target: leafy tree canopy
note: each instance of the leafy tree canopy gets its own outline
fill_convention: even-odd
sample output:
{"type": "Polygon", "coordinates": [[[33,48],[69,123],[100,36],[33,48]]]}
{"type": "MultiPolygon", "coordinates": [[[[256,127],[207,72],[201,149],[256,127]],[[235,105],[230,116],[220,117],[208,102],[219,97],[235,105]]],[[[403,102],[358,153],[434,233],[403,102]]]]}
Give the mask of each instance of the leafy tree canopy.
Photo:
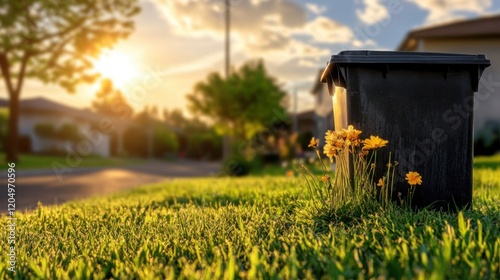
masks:
{"type": "Polygon", "coordinates": [[[131,33],[134,27],[131,17],[137,14],[140,10],[136,0],[21,0],[2,0],[0,7],[0,73],[10,98],[7,160],[15,162],[18,160],[17,154],[19,101],[24,79],[28,78],[37,79],[47,83],[53,83],[58,84],[70,92],[74,92],[77,85],[82,82],[93,82],[98,74],[93,72],[92,58],[96,58],[102,50],[113,46],[117,41],[126,37],[131,33]]]}
{"type": "Polygon", "coordinates": [[[269,76],[262,61],[253,61],[245,64],[235,71],[230,74],[228,78],[223,78],[217,73],[209,74],[206,80],[196,84],[193,93],[188,95],[189,107],[192,112],[212,119],[221,133],[227,134],[241,138],[248,138],[258,131],[270,125],[270,121],[275,118],[275,114],[283,114],[284,110],[282,106],[285,93],[280,87],[274,78],[269,76]]]}
{"type": "Polygon", "coordinates": [[[101,80],[101,85],[92,104],[93,107],[97,112],[120,119],[120,120],[129,119],[133,114],[133,108],[128,103],[126,99],[120,90],[114,88],[112,81],[108,79],[101,80]]]}

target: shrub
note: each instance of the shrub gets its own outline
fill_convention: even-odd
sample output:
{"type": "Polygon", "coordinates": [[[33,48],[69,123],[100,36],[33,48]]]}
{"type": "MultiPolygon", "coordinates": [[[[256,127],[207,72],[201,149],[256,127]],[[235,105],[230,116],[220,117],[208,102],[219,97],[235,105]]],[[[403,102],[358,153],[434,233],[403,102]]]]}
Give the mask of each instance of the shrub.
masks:
{"type": "Polygon", "coordinates": [[[42,138],[56,138],[56,129],[53,123],[39,123],[34,126],[34,130],[36,135],[42,138]]]}
{"type": "Polygon", "coordinates": [[[81,140],[82,136],[77,125],[70,123],[66,123],[57,129],[55,137],[60,140],[71,141],[75,142],[81,140]]]}
{"type": "Polygon", "coordinates": [[[187,156],[191,158],[202,159],[200,158],[213,159],[217,159],[221,158],[222,154],[222,140],[219,136],[214,133],[201,133],[188,136],[187,143],[187,156]]]}
{"type": "Polygon", "coordinates": [[[488,120],[485,124],[483,128],[475,133],[474,138],[474,155],[492,155],[500,151],[500,122],[496,120],[488,120]]]}
{"type": "Polygon", "coordinates": [[[308,146],[310,140],[313,136],[313,133],[309,131],[307,131],[299,134],[298,138],[298,142],[301,148],[305,150],[308,146]]]}
{"type": "Polygon", "coordinates": [[[163,156],[167,153],[176,153],[178,149],[178,143],[176,135],[171,131],[165,127],[160,126],[155,129],[154,134],[153,146],[154,148],[154,155],[157,157],[163,156]]]}
{"type": "Polygon", "coordinates": [[[133,156],[146,157],[148,152],[148,148],[147,143],[148,140],[146,132],[147,131],[143,128],[135,125],[131,125],[125,129],[123,137],[124,143],[123,142],[124,147],[128,154],[133,156]]]}
{"type": "Polygon", "coordinates": [[[232,156],[225,161],[223,167],[224,165],[224,170],[227,175],[232,176],[243,176],[248,175],[251,169],[251,163],[248,161],[242,156],[238,155],[234,156],[232,156]]]}
{"type": "MultiPolygon", "coordinates": [[[[124,131],[124,149],[131,155],[143,157],[148,157],[149,133],[150,133],[148,128],[135,125],[131,125],[124,131]]],[[[178,149],[178,142],[175,134],[167,128],[162,126],[156,126],[153,131],[153,156],[157,157],[161,157],[168,153],[176,153],[178,149]]]]}

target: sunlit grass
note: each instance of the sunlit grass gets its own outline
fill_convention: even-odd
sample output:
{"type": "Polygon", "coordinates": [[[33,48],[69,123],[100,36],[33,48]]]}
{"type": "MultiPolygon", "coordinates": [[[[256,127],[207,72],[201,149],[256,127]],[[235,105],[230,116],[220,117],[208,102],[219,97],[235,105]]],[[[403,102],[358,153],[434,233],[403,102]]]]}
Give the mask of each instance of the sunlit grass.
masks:
{"type": "MultiPolygon", "coordinates": [[[[426,211],[416,213],[389,208],[370,213],[361,213],[354,219],[329,223],[316,223],[310,216],[312,204],[303,179],[283,177],[179,180],[168,183],[156,184],[110,197],[70,203],[61,206],[43,207],[30,213],[17,214],[17,269],[14,275],[8,274],[6,261],[0,262],[0,278],[9,277],[43,279],[99,279],[104,278],[127,279],[214,279],[261,278],[270,279],[319,278],[327,274],[332,279],[362,277],[366,278],[469,279],[500,278],[500,170],[476,169],[474,178],[474,208],[457,215],[426,211]]],[[[6,248],[6,230],[2,230],[0,246],[6,248]]]]}
{"type": "Polygon", "coordinates": [[[479,168],[500,168],[500,154],[496,154],[498,155],[490,156],[483,156],[475,157],[474,160],[474,167],[479,168]]]}
{"type": "MultiPolygon", "coordinates": [[[[18,164],[16,164],[16,169],[51,169],[54,162],[57,162],[63,165],[68,166],[66,156],[50,156],[46,155],[26,154],[21,154],[19,160],[18,164]]],[[[138,159],[116,158],[110,158],[102,157],[95,155],[88,155],[90,156],[81,157],[81,162],[77,167],[90,167],[113,166],[119,166],[131,164],[138,164],[144,162],[138,159]]],[[[5,154],[0,152],[0,160],[2,163],[0,169],[7,169],[7,164],[5,161],[5,154]]],[[[70,160],[71,164],[76,161],[73,156],[70,160]]]]}

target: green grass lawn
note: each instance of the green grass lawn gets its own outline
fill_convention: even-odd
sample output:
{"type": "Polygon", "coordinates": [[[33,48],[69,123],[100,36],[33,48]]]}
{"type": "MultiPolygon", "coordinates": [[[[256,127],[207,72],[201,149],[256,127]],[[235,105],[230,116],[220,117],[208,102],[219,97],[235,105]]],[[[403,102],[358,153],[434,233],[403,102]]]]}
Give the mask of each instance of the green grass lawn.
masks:
{"type": "Polygon", "coordinates": [[[491,168],[495,169],[496,168],[500,168],[500,154],[496,154],[498,155],[490,156],[485,156],[475,157],[474,160],[474,167],[477,168],[491,168]]]}
{"type": "MultiPolygon", "coordinates": [[[[29,154],[21,154],[19,159],[19,163],[16,165],[16,169],[48,169],[52,168],[52,163],[57,162],[64,165],[67,165],[65,156],[52,156],[29,154]]],[[[81,163],[78,167],[89,167],[112,166],[120,166],[130,164],[137,164],[143,162],[138,159],[114,158],[105,158],[93,155],[88,155],[90,156],[82,157],[81,163]]],[[[0,169],[4,170],[8,168],[5,159],[5,154],[0,152],[0,160],[3,162],[0,169]]],[[[71,160],[74,161],[73,157],[71,160]]]]}
{"type": "MultiPolygon", "coordinates": [[[[263,177],[181,180],[153,185],[105,198],[97,198],[50,207],[42,207],[30,213],[17,213],[16,243],[17,264],[15,274],[7,271],[6,250],[2,255],[5,261],[0,262],[0,278],[35,279],[174,279],[253,279],[257,278],[272,279],[318,278],[333,279],[375,279],[500,279],[500,170],[476,169],[474,184],[474,208],[457,215],[426,211],[412,213],[395,208],[364,213],[341,222],[325,223],[318,222],[311,216],[313,204],[307,195],[305,182],[303,178],[263,177]]],[[[0,247],[7,248],[7,229],[3,226],[0,247]]]]}

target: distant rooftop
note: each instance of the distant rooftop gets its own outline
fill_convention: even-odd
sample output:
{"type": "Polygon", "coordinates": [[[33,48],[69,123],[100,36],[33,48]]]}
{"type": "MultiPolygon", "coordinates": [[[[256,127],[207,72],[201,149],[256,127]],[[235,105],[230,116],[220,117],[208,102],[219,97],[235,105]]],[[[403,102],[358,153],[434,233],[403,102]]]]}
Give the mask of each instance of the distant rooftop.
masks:
{"type": "Polygon", "coordinates": [[[463,20],[437,25],[418,28],[411,31],[407,35],[398,48],[398,50],[402,51],[415,50],[416,48],[418,39],[431,38],[457,38],[472,37],[476,38],[481,37],[493,37],[500,38],[500,15],[495,15],[491,16],[487,16],[469,20],[463,20]]]}
{"type": "MultiPolygon", "coordinates": [[[[72,117],[89,121],[98,121],[102,120],[105,116],[101,114],[91,111],[87,109],[79,109],[58,103],[49,99],[42,97],[36,97],[34,98],[24,99],[20,100],[20,113],[22,114],[28,112],[36,112],[44,114],[57,114],[61,115],[72,116],[72,117]]],[[[9,101],[5,99],[0,99],[0,107],[8,107],[9,101]]]]}

